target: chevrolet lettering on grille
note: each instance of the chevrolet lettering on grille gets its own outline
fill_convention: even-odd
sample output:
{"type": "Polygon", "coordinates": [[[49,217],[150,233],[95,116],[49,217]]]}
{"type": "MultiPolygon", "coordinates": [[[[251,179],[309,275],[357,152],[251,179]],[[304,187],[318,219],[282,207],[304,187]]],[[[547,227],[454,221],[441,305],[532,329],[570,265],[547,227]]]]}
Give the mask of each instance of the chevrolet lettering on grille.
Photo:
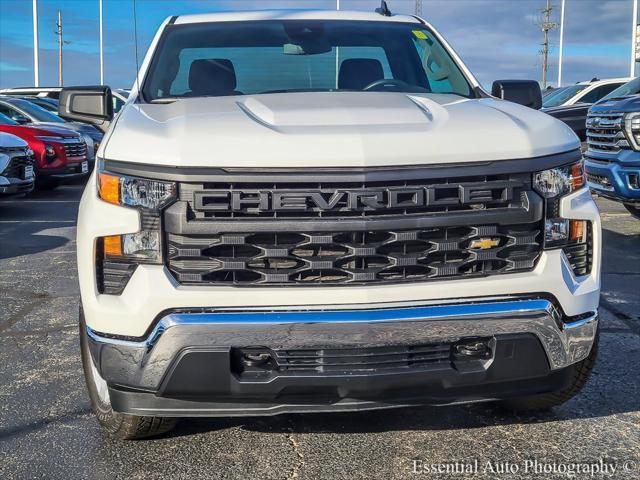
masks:
{"type": "Polygon", "coordinates": [[[293,211],[365,211],[404,208],[409,209],[433,206],[468,205],[491,202],[507,202],[513,199],[514,184],[507,182],[497,185],[469,186],[461,184],[447,186],[394,188],[390,189],[340,190],[328,191],[324,190],[308,191],[299,190],[283,191],[246,190],[242,191],[216,190],[198,191],[194,192],[194,208],[199,211],[208,212],[240,212],[293,211]]]}

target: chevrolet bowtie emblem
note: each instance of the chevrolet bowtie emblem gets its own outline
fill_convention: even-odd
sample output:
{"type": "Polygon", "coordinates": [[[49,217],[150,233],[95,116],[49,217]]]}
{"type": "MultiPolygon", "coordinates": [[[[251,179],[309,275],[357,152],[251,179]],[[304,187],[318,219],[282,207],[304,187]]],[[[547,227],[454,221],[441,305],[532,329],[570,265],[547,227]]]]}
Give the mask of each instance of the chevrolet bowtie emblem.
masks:
{"type": "Polygon", "coordinates": [[[500,242],[500,240],[496,238],[479,238],[481,239],[476,239],[472,241],[469,248],[474,249],[483,250],[498,246],[500,242]]]}

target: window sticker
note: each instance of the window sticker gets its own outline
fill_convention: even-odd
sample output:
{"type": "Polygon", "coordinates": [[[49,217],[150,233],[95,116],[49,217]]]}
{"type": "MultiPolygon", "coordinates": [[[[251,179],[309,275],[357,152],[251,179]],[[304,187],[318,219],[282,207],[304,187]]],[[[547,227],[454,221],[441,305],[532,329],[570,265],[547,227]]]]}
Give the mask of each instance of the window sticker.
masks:
{"type": "Polygon", "coordinates": [[[427,40],[428,38],[428,37],[425,32],[424,32],[421,30],[413,30],[412,32],[415,37],[421,40],[427,40]]]}

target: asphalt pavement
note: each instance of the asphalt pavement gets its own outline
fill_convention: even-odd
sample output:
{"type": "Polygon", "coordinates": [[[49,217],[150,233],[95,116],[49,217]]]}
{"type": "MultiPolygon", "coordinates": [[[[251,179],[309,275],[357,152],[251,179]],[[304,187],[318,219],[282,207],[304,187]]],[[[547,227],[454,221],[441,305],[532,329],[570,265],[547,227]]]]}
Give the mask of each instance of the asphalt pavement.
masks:
{"type": "Polygon", "coordinates": [[[615,203],[599,199],[604,227],[604,259],[600,355],[591,378],[578,397],[548,413],[514,417],[487,404],[433,408],[417,408],[357,413],[289,415],[247,419],[184,419],[169,436],[145,441],[120,442],[102,433],[91,413],[83,381],[77,333],[78,289],[75,254],[75,224],[81,186],[69,186],[17,200],[0,200],[0,478],[193,479],[197,478],[280,479],[530,478],[640,478],[640,224],[615,203]],[[581,470],[586,465],[596,473],[592,476],[581,470]],[[444,473],[433,473],[432,465],[444,473]]]}

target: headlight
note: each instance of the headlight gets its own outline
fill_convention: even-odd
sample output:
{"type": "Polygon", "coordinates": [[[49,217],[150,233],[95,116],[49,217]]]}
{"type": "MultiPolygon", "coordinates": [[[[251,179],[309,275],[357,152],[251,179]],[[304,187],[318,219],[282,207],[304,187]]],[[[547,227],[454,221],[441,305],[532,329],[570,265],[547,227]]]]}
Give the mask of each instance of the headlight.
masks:
{"type": "Polygon", "coordinates": [[[565,195],[585,186],[586,180],[583,162],[581,161],[570,165],[546,170],[535,173],[533,179],[533,186],[544,198],[552,198],[565,195]]]}
{"type": "Polygon", "coordinates": [[[560,213],[560,201],[564,196],[586,186],[586,179],[583,162],[581,161],[569,165],[550,169],[534,173],[533,178],[533,188],[545,198],[544,249],[551,249],[562,248],[576,276],[585,275],[591,272],[591,244],[590,235],[591,227],[590,222],[583,220],[561,218],[560,213]]]}
{"type": "Polygon", "coordinates": [[[146,225],[139,232],[97,238],[96,249],[96,276],[97,286],[100,293],[115,295],[121,294],[139,264],[162,264],[161,209],[170,204],[176,197],[177,188],[176,183],[117,174],[103,170],[99,161],[98,179],[98,197],[104,201],[116,205],[137,208],[143,218],[142,225],[146,225]]]}
{"type": "Polygon", "coordinates": [[[628,139],[635,150],[640,150],[640,112],[634,112],[628,113],[624,116],[624,128],[628,139]]]}
{"type": "Polygon", "coordinates": [[[105,201],[112,204],[133,207],[138,207],[146,210],[157,211],[166,205],[176,197],[176,184],[173,182],[167,182],[156,180],[113,174],[105,172],[98,172],[98,193],[100,198],[105,201]]]}
{"type": "Polygon", "coordinates": [[[45,152],[46,156],[52,158],[56,156],[56,153],[54,147],[50,145],[45,145],[45,152]]]}
{"type": "Polygon", "coordinates": [[[127,234],[105,237],[103,237],[103,246],[105,258],[113,260],[134,260],[140,262],[158,263],[160,260],[160,235],[158,231],[152,230],[145,230],[131,234],[127,234]]]}

